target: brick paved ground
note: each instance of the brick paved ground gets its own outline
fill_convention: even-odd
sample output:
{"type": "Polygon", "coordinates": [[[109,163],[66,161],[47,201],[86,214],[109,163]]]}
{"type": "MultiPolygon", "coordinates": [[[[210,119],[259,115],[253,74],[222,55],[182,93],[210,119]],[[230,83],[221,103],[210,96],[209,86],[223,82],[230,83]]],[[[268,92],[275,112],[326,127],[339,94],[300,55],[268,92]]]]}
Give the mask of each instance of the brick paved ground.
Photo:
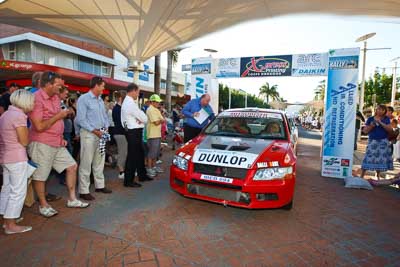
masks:
{"type": "MultiPolygon", "coordinates": [[[[108,184],[115,192],[110,195],[95,194],[97,201],[86,210],[77,211],[65,208],[62,200],[54,205],[61,213],[50,220],[38,216],[37,206],[24,210],[25,223],[33,224],[34,230],[28,234],[9,236],[0,233],[0,266],[181,266],[395,266],[400,266],[400,217],[398,213],[400,206],[400,192],[394,188],[378,188],[373,191],[345,189],[341,180],[319,177],[319,159],[320,141],[315,133],[306,133],[311,139],[301,138],[299,148],[297,184],[293,211],[263,210],[253,211],[224,207],[214,204],[184,198],[169,190],[167,174],[139,189],[124,189],[114,170],[107,170],[108,184]]],[[[52,180],[51,191],[65,195],[64,188],[52,180]]]]}

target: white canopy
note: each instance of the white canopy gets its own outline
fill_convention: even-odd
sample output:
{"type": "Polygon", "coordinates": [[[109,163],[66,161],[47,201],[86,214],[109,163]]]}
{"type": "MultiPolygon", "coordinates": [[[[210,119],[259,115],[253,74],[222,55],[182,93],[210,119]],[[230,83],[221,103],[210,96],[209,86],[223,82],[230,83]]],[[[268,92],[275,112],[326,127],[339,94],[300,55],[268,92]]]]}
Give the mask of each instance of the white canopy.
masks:
{"type": "Polygon", "coordinates": [[[376,15],[396,17],[400,15],[400,0],[333,0],[329,1],[313,0],[0,0],[0,23],[8,24],[30,28],[92,40],[102,43],[116,49],[132,60],[143,61],[166,50],[175,48],[184,43],[210,33],[244,21],[293,13],[325,13],[347,15],[376,15]]]}

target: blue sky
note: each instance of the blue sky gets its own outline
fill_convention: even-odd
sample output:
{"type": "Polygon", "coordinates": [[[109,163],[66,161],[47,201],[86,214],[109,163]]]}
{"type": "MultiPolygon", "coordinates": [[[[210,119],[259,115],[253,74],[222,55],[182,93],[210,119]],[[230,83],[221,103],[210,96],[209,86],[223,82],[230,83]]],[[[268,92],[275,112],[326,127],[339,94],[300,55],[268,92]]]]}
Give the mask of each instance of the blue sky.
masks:
{"type": "MultiPolygon", "coordinates": [[[[392,18],[360,17],[347,17],[316,15],[292,15],[270,19],[254,21],[238,25],[216,33],[211,34],[187,44],[188,48],[180,52],[179,61],[175,69],[180,72],[181,64],[190,64],[192,58],[208,56],[207,52],[203,51],[204,48],[212,48],[219,51],[212,56],[217,58],[234,57],[257,56],[326,52],[330,49],[339,48],[360,47],[363,43],[355,43],[355,39],[367,33],[376,31],[377,35],[368,41],[368,48],[388,47],[392,50],[368,51],[367,60],[366,77],[372,75],[376,67],[384,67],[393,66],[391,59],[400,56],[400,20],[392,18]]],[[[252,78],[222,79],[218,81],[235,88],[239,88],[256,95],[260,86],[266,82],[277,84],[279,93],[290,102],[306,102],[313,99],[313,90],[324,77],[303,78],[285,77],[277,78],[252,78]]],[[[391,73],[391,68],[385,71],[391,73]]]]}

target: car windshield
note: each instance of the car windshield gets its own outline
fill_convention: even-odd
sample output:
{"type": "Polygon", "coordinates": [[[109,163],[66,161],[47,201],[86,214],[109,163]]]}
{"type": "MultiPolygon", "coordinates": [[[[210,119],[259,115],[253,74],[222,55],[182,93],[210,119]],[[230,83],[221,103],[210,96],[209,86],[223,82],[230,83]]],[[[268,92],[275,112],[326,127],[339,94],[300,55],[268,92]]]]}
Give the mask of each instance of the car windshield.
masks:
{"type": "Polygon", "coordinates": [[[243,137],[262,139],[287,139],[284,121],[282,115],[277,113],[257,112],[224,112],[215,119],[205,130],[205,134],[209,135],[218,136],[243,137]]]}

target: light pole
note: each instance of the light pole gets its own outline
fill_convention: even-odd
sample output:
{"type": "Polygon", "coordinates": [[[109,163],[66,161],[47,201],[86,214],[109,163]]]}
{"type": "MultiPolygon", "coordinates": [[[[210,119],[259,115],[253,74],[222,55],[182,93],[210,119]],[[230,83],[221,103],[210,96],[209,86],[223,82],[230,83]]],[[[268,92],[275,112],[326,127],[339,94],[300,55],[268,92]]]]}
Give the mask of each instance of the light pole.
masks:
{"type": "Polygon", "coordinates": [[[245,108],[247,108],[247,92],[241,89],[239,89],[239,91],[245,94],[245,108]]]}
{"type": "Polygon", "coordinates": [[[363,53],[363,62],[362,77],[360,94],[359,101],[359,109],[362,113],[363,112],[364,104],[365,81],[365,77],[366,59],[366,52],[370,50],[383,50],[392,49],[390,48],[373,48],[367,49],[367,40],[371,38],[377,34],[374,32],[362,36],[356,39],[356,42],[363,42],[364,44],[364,48],[362,49],[363,53]]]}
{"type": "Polygon", "coordinates": [[[393,72],[392,81],[392,91],[391,102],[391,106],[394,107],[396,98],[397,86],[397,61],[398,59],[399,61],[400,57],[397,57],[393,59],[390,61],[394,62],[393,72]]]}
{"type": "Polygon", "coordinates": [[[364,101],[365,82],[365,76],[366,60],[367,42],[366,40],[376,35],[376,33],[370,33],[365,35],[364,35],[355,40],[357,41],[355,42],[359,42],[363,41],[364,43],[363,56],[363,61],[362,78],[360,95],[359,102],[359,108],[363,113],[364,101]]]}
{"type": "Polygon", "coordinates": [[[228,87],[228,93],[229,97],[228,104],[229,102],[228,106],[228,109],[231,109],[231,89],[232,88],[228,87]]]}

